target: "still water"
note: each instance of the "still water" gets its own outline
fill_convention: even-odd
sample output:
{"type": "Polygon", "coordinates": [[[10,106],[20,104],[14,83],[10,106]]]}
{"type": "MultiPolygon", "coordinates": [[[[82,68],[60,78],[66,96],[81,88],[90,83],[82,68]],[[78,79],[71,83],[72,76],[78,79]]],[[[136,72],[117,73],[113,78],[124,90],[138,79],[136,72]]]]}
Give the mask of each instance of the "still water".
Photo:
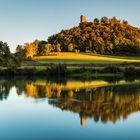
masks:
{"type": "Polygon", "coordinates": [[[30,140],[34,139],[45,140],[59,140],[57,139],[66,140],[111,140],[133,140],[131,139],[139,140],[140,138],[140,80],[130,80],[132,81],[124,80],[103,80],[83,81],[67,80],[59,81],[43,79],[26,79],[1,78],[0,81],[0,140],[30,140]]]}

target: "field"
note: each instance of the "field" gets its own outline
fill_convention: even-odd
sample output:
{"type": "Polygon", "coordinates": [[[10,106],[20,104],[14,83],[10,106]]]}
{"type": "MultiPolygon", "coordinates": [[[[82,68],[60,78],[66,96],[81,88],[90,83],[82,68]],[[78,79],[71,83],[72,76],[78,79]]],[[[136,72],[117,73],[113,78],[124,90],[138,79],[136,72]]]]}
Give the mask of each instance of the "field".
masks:
{"type": "Polygon", "coordinates": [[[140,57],[129,57],[115,56],[99,55],[93,55],[78,53],[58,53],[60,54],[56,54],[48,56],[38,56],[33,58],[33,60],[35,60],[41,63],[57,63],[74,64],[90,64],[95,63],[93,64],[98,64],[103,63],[101,64],[107,63],[105,64],[120,63],[125,63],[123,62],[129,63],[140,62],[140,57]]]}
{"type": "Polygon", "coordinates": [[[90,79],[100,77],[117,77],[119,78],[125,76],[140,76],[140,57],[133,56],[129,57],[100,55],[95,55],[79,53],[64,53],[54,54],[54,53],[49,56],[38,56],[31,59],[25,59],[22,63],[21,67],[19,67],[19,70],[14,71],[10,69],[7,70],[1,69],[1,74],[8,74],[6,73],[12,74],[10,73],[17,75],[46,75],[48,76],[53,75],[58,75],[58,76],[62,75],[66,75],[71,78],[90,79]],[[55,65],[59,63],[63,64],[61,65],[55,65]],[[65,64],[67,65],[62,65],[65,64]]]}

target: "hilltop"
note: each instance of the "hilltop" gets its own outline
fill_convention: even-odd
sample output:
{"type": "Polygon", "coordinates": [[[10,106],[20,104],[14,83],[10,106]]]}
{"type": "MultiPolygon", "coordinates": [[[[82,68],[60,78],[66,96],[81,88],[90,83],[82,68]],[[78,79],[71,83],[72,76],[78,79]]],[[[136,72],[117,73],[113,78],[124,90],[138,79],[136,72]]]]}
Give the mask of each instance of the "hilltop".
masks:
{"type": "Polygon", "coordinates": [[[93,22],[87,22],[85,18],[83,18],[82,17],[80,25],[67,30],[63,30],[57,34],[51,36],[45,41],[41,41],[35,40],[35,41],[31,43],[27,43],[22,46],[18,46],[17,49],[17,53],[20,54],[24,55],[26,57],[40,56],[44,56],[48,55],[53,52],[80,52],[96,54],[113,55],[139,55],[140,53],[140,29],[132,26],[125,20],[121,21],[117,19],[114,17],[110,19],[106,17],[104,17],[99,20],[99,19],[95,18],[93,22]]]}
{"type": "Polygon", "coordinates": [[[56,43],[60,44],[61,48],[61,51],[66,51],[70,52],[73,51],[88,52],[102,54],[119,54],[123,55],[128,54],[139,54],[140,52],[140,29],[137,28],[130,25],[129,24],[126,20],[121,21],[117,19],[114,17],[110,19],[106,18],[108,17],[104,17],[100,19],[100,20],[96,18],[93,22],[86,22],[85,19],[81,19],[81,24],[77,27],[67,30],[63,30],[59,33],[50,37],[49,36],[48,43],[52,44],[56,44],[56,43]]]}

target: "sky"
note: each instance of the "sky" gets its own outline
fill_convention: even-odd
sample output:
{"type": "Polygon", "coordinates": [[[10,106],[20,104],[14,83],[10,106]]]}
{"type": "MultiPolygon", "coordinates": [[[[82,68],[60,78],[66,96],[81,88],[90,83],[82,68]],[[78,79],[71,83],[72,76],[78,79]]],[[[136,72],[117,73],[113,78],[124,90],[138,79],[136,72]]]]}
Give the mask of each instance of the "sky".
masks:
{"type": "Polygon", "coordinates": [[[119,19],[126,19],[132,25],[140,28],[140,0],[0,0],[0,40],[8,43],[12,52],[13,52],[18,44],[23,45],[24,43],[31,42],[37,39],[40,40],[47,40],[48,37],[59,32],[63,29],[68,29],[79,25],[81,15],[85,15],[88,21],[92,21],[96,18],[100,18],[104,16],[111,17],[115,16],[119,19]]]}

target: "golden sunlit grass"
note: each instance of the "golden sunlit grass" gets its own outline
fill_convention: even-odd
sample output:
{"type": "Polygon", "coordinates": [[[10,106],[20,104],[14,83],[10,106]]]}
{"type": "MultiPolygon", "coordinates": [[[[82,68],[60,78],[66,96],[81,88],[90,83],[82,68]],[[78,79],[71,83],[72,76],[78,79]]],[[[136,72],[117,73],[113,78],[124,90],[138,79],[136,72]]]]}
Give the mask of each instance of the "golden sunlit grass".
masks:
{"type": "Polygon", "coordinates": [[[56,55],[44,56],[39,56],[32,58],[35,60],[39,61],[43,63],[110,63],[114,62],[112,63],[130,62],[140,62],[140,57],[127,57],[115,56],[99,55],[90,55],[82,53],[60,53],[56,55]]]}

